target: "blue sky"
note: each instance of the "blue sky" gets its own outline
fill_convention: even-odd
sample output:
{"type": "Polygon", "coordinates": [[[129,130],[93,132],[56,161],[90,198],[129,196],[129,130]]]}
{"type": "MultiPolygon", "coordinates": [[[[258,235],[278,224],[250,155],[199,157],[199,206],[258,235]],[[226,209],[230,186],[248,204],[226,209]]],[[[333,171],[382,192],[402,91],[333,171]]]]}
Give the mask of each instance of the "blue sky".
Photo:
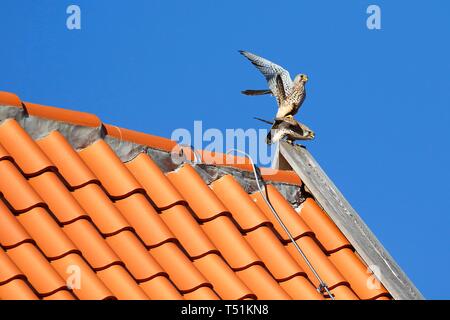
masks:
{"type": "Polygon", "coordinates": [[[266,118],[273,117],[275,102],[272,97],[247,97],[240,94],[240,89],[265,88],[265,80],[236,50],[245,49],[264,56],[284,66],[294,74],[302,72],[309,75],[308,96],[297,118],[316,131],[316,139],[306,146],[427,299],[448,298],[450,254],[450,144],[450,46],[448,41],[450,30],[450,1],[323,1],[285,1],[277,7],[270,1],[161,1],[49,0],[33,1],[1,0],[0,36],[3,42],[0,52],[0,90],[15,92],[24,100],[94,113],[107,123],[168,137],[175,128],[192,128],[194,120],[202,120],[204,128],[251,128],[262,125],[251,119],[256,115],[266,118]],[[71,3],[81,6],[82,29],[70,31],[66,28],[66,9],[71,3]],[[368,30],[366,8],[371,4],[380,5],[382,12],[382,30],[368,30]]]}

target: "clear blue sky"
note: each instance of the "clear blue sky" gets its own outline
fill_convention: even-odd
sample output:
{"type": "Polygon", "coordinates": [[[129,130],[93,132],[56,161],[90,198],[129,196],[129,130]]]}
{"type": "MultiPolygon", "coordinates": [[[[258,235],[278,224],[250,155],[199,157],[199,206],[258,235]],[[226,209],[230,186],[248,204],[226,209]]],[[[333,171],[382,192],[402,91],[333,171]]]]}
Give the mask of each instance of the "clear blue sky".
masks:
{"type": "Polygon", "coordinates": [[[205,128],[250,128],[261,125],[253,120],[253,116],[272,118],[275,104],[272,97],[247,97],[240,94],[241,89],[265,87],[264,79],[236,50],[241,49],[252,51],[282,64],[293,73],[303,72],[309,74],[308,97],[298,117],[316,131],[316,139],[306,145],[332,179],[408,275],[427,298],[448,298],[450,254],[450,75],[450,1],[355,1],[285,1],[277,7],[268,1],[180,1],[161,1],[47,0],[35,1],[1,0],[0,5],[0,89],[17,93],[23,100],[95,113],[105,122],[128,128],[168,137],[176,127],[192,128],[193,120],[202,120],[205,128]],[[372,32],[366,28],[366,9],[370,3],[380,5],[382,12],[382,30],[372,32]],[[82,30],[70,31],[66,28],[66,7],[74,2],[82,9],[82,30]]]}

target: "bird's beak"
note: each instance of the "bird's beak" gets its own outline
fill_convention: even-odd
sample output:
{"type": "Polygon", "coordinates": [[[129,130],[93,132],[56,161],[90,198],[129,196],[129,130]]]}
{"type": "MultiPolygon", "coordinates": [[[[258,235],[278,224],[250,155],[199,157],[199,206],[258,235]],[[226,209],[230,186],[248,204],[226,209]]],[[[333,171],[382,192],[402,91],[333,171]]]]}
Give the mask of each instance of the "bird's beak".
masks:
{"type": "Polygon", "coordinates": [[[303,76],[303,79],[305,83],[309,80],[307,76],[305,76],[307,75],[303,76]]]}
{"type": "Polygon", "coordinates": [[[311,140],[312,139],[316,138],[315,137],[315,133],[310,133],[311,140]]]}

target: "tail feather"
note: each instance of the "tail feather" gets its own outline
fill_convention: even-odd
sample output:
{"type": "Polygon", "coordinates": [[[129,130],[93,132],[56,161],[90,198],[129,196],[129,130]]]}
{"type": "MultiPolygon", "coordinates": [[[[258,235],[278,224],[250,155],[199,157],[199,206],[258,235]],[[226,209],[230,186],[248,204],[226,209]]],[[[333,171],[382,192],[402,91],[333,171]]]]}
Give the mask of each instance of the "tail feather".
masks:
{"type": "Polygon", "coordinates": [[[270,90],[267,89],[263,90],[247,90],[241,91],[243,93],[241,94],[253,96],[257,95],[261,95],[272,94],[272,91],[270,90]]]}

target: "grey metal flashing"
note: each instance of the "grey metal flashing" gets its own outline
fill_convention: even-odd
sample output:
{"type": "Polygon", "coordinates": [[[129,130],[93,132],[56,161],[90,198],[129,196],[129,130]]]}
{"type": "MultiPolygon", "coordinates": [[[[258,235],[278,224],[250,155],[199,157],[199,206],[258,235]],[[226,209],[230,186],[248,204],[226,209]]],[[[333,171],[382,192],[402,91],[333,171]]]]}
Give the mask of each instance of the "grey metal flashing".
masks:
{"type": "Polygon", "coordinates": [[[328,177],[306,148],[296,145],[295,146],[283,141],[279,145],[280,157],[284,158],[298,175],[319,204],[330,217],[347,238],[361,257],[371,269],[390,293],[395,300],[423,300],[423,296],[375,236],[333,183],[328,177]]]}

